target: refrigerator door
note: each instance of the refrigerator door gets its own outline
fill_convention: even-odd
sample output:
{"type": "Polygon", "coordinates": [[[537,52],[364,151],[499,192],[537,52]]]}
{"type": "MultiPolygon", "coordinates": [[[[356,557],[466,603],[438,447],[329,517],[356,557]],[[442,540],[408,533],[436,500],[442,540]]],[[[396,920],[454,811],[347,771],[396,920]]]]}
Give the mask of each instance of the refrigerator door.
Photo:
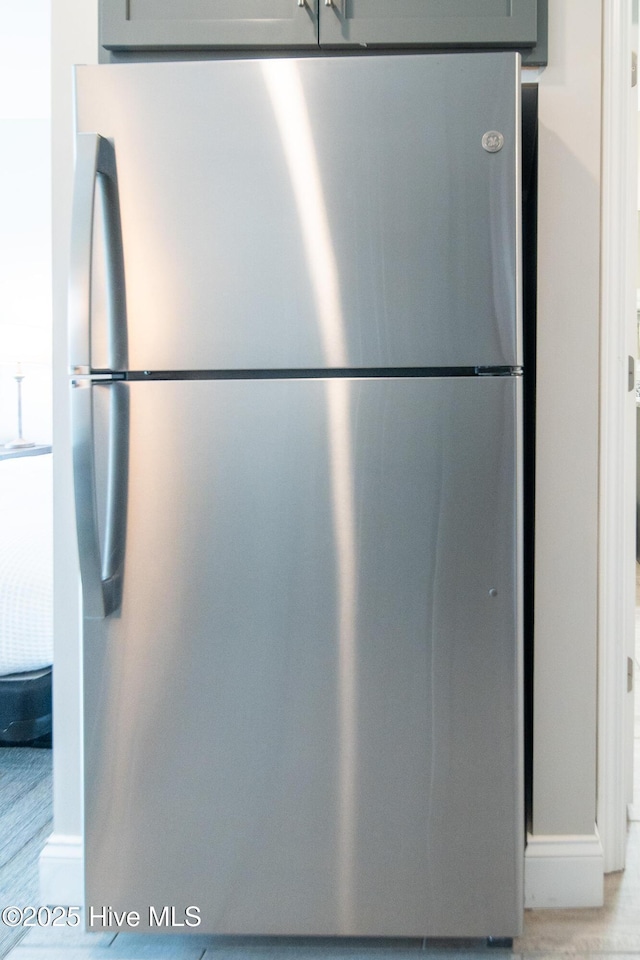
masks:
{"type": "MultiPolygon", "coordinates": [[[[112,143],[116,173],[104,203],[120,205],[125,290],[112,295],[110,309],[102,309],[97,296],[89,303],[86,257],[81,266],[79,315],[96,313],[91,368],[119,369],[123,359],[129,370],[292,369],[519,365],[519,56],[511,53],[132,64],[77,67],[77,127],[79,134],[98,134],[112,143]],[[127,330],[108,334],[97,320],[106,314],[127,330]],[[114,356],[108,342],[128,346],[114,356]]],[[[95,165],[79,163],[80,231],[84,233],[95,165]]],[[[96,237],[93,261],[110,257],[96,237]]],[[[119,264],[120,248],[109,262],[119,264]]],[[[71,358],[81,368],[85,358],[71,358]]]]}
{"type": "Polygon", "coordinates": [[[107,442],[104,412],[112,389],[127,393],[130,441],[121,605],[113,613],[84,622],[84,672],[86,909],[95,930],[109,924],[102,907],[140,912],[140,929],[157,929],[164,906],[174,906],[174,921],[185,924],[189,906],[200,909],[199,933],[430,936],[514,936],[521,924],[523,831],[519,561],[519,451],[515,440],[521,384],[519,378],[417,378],[198,380],[93,385],[97,452],[107,442]]]}

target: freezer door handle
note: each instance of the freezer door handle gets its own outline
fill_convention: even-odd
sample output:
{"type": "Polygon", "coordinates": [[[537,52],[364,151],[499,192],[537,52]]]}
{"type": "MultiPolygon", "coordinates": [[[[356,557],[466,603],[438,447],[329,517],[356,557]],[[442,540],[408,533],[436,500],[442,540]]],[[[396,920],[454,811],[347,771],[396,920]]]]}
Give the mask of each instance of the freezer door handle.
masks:
{"type": "Polygon", "coordinates": [[[92,277],[96,186],[100,181],[104,203],[104,232],[107,285],[108,343],[110,370],[121,370],[127,367],[127,333],[124,265],[115,151],[113,145],[106,139],[95,133],[81,133],[76,138],[76,162],[72,217],[69,285],[68,298],[69,324],[69,356],[71,373],[81,375],[91,372],[92,277]]]}
{"type": "Polygon", "coordinates": [[[72,381],[72,407],[73,459],[77,533],[82,587],[84,616],[89,619],[102,619],[117,611],[121,604],[125,546],[127,502],[129,427],[129,398],[127,385],[121,382],[92,383],[88,380],[72,381]],[[109,390],[109,424],[106,438],[107,456],[103,534],[101,541],[99,515],[94,418],[94,390],[109,390]]]}

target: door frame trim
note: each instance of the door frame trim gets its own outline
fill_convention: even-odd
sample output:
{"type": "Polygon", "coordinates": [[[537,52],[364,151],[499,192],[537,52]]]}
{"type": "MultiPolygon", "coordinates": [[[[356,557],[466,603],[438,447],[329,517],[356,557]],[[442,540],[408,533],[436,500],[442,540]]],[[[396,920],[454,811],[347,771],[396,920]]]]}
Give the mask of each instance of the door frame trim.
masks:
{"type": "Polygon", "coordinates": [[[635,246],[630,228],[630,206],[635,190],[636,137],[631,136],[630,109],[636,109],[637,88],[631,86],[631,51],[633,47],[632,0],[603,0],[603,50],[601,248],[601,312],[599,498],[599,608],[597,821],[605,856],[605,872],[623,869],[625,862],[629,775],[629,709],[633,710],[633,699],[626,694],[626,658],[634,630],[635,582],[635,433],[631,425],[635,418],[635,402],[628,388],[628,357],[635,347],[635,246]]]}

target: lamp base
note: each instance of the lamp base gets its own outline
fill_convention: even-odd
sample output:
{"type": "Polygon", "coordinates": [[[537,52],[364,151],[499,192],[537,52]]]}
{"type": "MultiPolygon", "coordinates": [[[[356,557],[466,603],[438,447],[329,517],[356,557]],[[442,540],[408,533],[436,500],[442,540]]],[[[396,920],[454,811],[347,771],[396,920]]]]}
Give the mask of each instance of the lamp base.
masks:
{"type": "Polygon", "coordinates": [[[21,438],[17,439],[9,442],[4,445],[6,449],[17,449],[33,447],[36,445],[35,442],[25,440],[21,438]]]}

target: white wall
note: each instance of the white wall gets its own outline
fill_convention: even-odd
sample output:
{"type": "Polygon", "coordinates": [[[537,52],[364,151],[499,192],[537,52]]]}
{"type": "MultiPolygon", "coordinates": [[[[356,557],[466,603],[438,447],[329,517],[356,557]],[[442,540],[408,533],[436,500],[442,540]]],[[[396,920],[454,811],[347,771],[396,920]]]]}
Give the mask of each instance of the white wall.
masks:
{"type": "Polygon", "coordinates": [[[48,0],[26,0],[19,4],[1,4],[0,9],[0,156],[3,162],[0,183],[0,290],[2,294],[2,310],[0,314],[0,444],[17,437],[16,359],[23,359],[22,372],[26,375],[23,387],[23,415],[24,435],[28,440],[51,442],[51,316],[50,119],[50,17],[48,0]]]}
{"type": "Polygon", "coordinates": [[[72,64],[97,62],[97,0],[52,0],[52,155],[53,177],[53,301],[54,323],[53,351],[54,371],[53,397],[54,405],[54,568],[54,837],[44,851],[41,863],[41,890],[43,903],[81,903],[82,880],[79,843],[81,831],[81,758],[79,584],[72,495],[68,382],[66,305],[73,162],[73,121],[72,64]]]}
{"type": "Polygon", "coordinates": [[[538,327],[535,645],[533,832],[537,834],[591,834],[595,823],[596,783],[598,440],[600,248],[601,0],[553,0],[549,6],[549,64],[540,79],[538,327]]]}
{"type": "Polygon", "coordinates": [[[525,902],[530,907],[595,906],[603,901],[604,853],[596,826],[598,594],[600,303],[602,13],[604,0],[553,0],[549,5],[549,64],[539,79],[539,169],[536,488],[533,810],[525,862],[525,902]]]}

